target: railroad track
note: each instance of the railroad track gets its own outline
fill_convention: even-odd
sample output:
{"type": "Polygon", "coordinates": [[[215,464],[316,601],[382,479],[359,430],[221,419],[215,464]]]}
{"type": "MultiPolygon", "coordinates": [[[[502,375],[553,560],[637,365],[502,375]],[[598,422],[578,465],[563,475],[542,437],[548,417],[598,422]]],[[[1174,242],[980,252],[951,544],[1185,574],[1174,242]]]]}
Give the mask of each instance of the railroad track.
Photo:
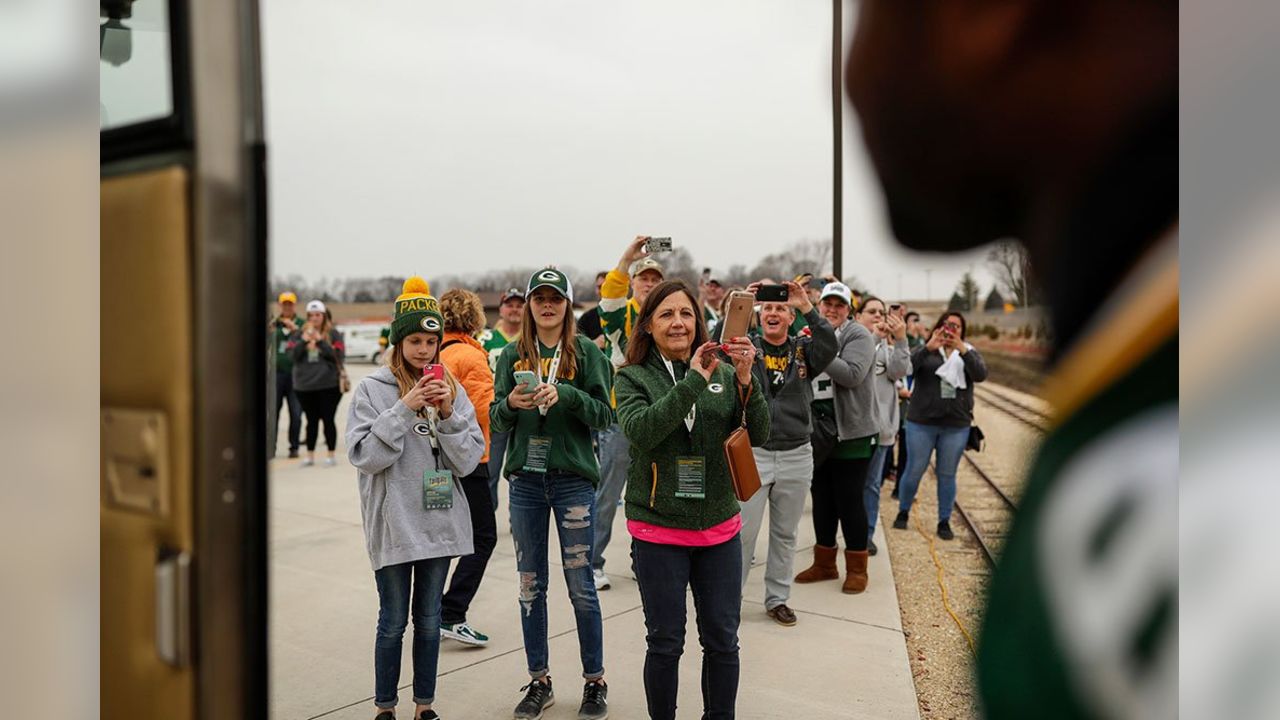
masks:
{"type": "Polygon", "coordinates": [[[1052,419],[1050,415],[1013,397],[986,387],[982,384],[974,384],[975,397],[981,400],[988,405],[996,409],[1041,433],[1047,433],[1050,428],[1052,419]]]}
{"type": "Polygon", "coordinates": [[[966,462],[984,482],[979,486],[985,488],[986,498],[973,498],[977,505],[970,505],[966,510],[966,502],[962,503],[958,492],[954,506],[956,511],[971,531],[982,553],[991,567],[995,567],[998,550],[994,544],[994,538],[1005,534],[1017,509],[1017,504],[983,468],[966,452],[963,457],[966,462]],[[991,531],[992,526],[998,527],[994,535],[991,531]],[[994,514],[996,518],[989,518],[994,514]]]}

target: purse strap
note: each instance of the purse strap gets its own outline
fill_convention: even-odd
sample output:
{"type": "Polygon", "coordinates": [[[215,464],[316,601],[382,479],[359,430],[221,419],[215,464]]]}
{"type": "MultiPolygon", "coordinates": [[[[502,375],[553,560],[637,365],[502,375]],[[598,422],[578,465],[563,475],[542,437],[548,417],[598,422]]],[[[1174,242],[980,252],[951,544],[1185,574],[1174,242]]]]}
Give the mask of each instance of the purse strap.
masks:
{"type": "Polygon", "coordinates": [[[743,393],[743,385],[737,382],[735,377],[735,383],[737,387],[738,395],[741,401],[742,407],[741,427],[746,428],[747,422],[746,415],[748,402],[751,396],[753,389],[753,384],[746,384],[745,396],[743,393]]]}

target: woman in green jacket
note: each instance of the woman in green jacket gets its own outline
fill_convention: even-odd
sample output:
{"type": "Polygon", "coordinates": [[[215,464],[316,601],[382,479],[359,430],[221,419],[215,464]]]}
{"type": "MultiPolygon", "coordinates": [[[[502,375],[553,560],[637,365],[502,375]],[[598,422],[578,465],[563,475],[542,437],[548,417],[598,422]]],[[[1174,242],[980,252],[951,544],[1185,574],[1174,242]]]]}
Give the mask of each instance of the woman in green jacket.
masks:
{"type": "Polygon", "coordinates": [[[654,720],[675,718],[679,661],[684,645],[687,592],[692,588],[703,655],[703,717],[712,720],[733,717],[739,675],[738,632],[741,597],[741,556],[739,507],[723,450],[723,443],[744,418],[753,446],[765,443],[769,433],[769,413],[765,398],[751,372],[756,350],[746,338],[727,338],[723,349],[733,364],[721,363],[716,344],[709,341],[695,293],[683,281],[669,281],[654,288],[641,310],[627,350],[627,363],[616,373],[615,390],[619,425],[631,444],[626,497],[627,527],[632,536],[632,555],[645,614],[647,651],[643,674],[649,714],[654,720]]]}

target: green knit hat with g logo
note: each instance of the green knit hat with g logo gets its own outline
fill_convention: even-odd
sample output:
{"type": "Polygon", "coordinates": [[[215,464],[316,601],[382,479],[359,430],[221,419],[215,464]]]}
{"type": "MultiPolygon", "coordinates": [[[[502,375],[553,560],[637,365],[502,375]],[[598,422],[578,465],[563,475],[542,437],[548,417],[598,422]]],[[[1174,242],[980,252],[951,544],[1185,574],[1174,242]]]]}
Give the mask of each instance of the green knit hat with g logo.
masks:
{"type": "Polygon", "coordinates": [[[443,337],[443,319],[437,299],[429,295],[429,286],[425,280],[415,275],[404,282],[401,295],[396,299],[394,309],[389,340],[394,346],[409,335],[419,332],[433,333],[443,337]]]}

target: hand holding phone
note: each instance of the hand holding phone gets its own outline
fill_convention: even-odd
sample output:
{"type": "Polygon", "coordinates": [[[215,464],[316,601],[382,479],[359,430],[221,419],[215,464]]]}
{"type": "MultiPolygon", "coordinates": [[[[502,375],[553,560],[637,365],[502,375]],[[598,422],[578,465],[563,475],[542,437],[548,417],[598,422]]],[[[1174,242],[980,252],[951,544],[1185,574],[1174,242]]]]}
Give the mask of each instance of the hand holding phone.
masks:
{"type": "Polygon", "coordinates": [[[759,286],[756,292],[756,300],[760,302],[787,302],[790,294],[788,286],[780,284],[768,284],[759,286]]]}
{"type": "Polygon", "coordinates": [[[424,378],[428,378],[434,380],[444,380],[444,366],[437,364],[428,364],[423,367],[423,374],[424,378]]]}

